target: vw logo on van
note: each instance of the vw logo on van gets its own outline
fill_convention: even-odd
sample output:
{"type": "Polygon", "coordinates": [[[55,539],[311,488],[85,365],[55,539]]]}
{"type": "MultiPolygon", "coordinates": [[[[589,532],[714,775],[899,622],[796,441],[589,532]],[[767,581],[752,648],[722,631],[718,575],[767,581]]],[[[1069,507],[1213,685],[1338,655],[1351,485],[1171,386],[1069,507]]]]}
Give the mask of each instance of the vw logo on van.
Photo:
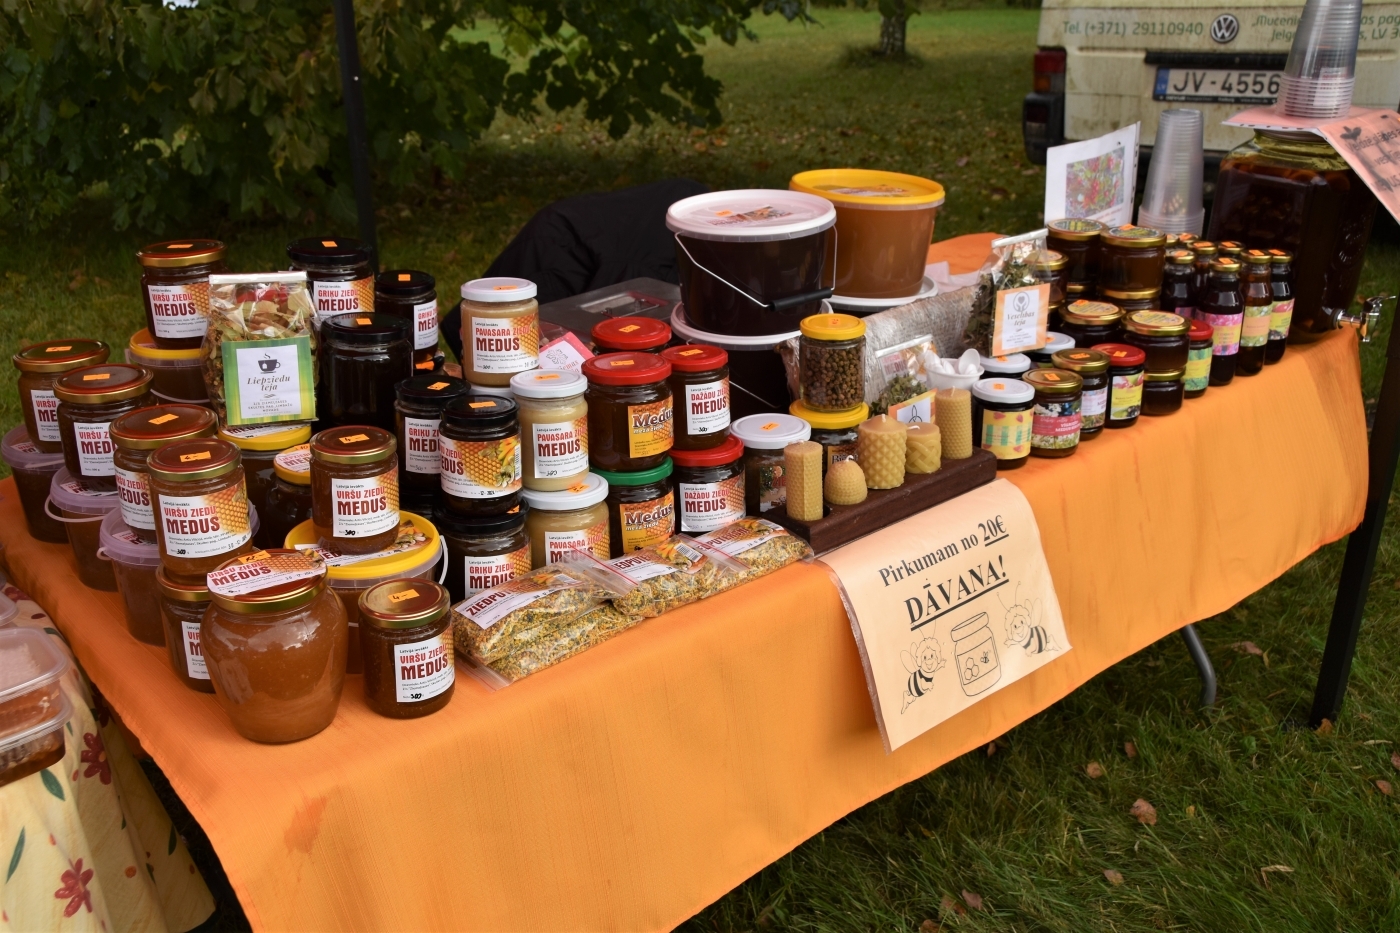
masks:
{"type": "Polygon", "coordinates": [[[1216,43],[1227,44],[1237,38],[1240,28],[1240,23],[1234,15],[1226,13],[1217,17],[1212,24],[1210,31],[1211,37],[1216,43]]]}

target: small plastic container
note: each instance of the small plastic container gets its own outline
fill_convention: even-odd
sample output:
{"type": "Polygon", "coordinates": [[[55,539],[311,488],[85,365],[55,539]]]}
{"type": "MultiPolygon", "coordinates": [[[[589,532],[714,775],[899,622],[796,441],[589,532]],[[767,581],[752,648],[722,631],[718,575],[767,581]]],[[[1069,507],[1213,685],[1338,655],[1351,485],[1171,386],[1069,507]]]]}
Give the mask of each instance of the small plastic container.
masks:
{"type": "Polygon", "coordinates": [[[823,446],[823,478],[833,463],[846,459],[857,460],[858,425],[870,417],[869,405],[864,402],[844,412],[820,412],[810,409],[799,400],[790,405],[788,413],[806,422],[811,428],[809,439],[823,446]]]}
{"type": "Polygon", "coordinates": [[[998,470],[1016,469],[1024,466],[1030,455],[1035,388],[1018,378],[1002,376],[980,380],[971,388],[973,437],[981,448],[990,452],[996,457],[998,470]]]}
{"type": "Polygon", "coordinates": [[[532,561],[530,540],[525,530],[525,514],[523,508],[499,515],[465,516],[449,512],[438,519],[436,526],[445,546],[447,562],[445,584],[455,602],[484,590],[493,589],[530,571],[532,561]]]}
{"type": "Polygon", "coordinates": [[[1075,339],[1067,334],[1053,331],[1047,333],[1047,342],[1045,346],[1037,350],[1027,351],[1025,355],[1030,359],[1034,368],[1054,368],[1052,357],[1054,353],[1067,349],[1072,349],[1077,345],[1075,339]]]}
{"type": "Polygon", "coordinates": [[[93,589],[114,592],[118,589],[111,562],[101,559],[98,553],[100,546],[100,523],[110,512],[119,512],[120,502],[115,490],[96,490],[81,479],[75,479],[65,466],[54,473],[46,506],[47,515],[63,523],[75,559],[77,575],[83,584],[93,589]]]}
{"type": "Polygon", "coordinates": [[[64,374],[78,368],[107,362],[109,347],[102,341],[86,339],[66,339],[40,342],[24,348],[12,357],[13,364],[19,372],[17,385],[22,416],[31,442],[42,453],[59,453],[63,451],[57,415],[58,401],[53,390],[55,381],[64,374]]]}
{"type": "Polygon", "coordinates": [[[607,480],[591,472],[587,477],[566,490],[552,491],[524,490],[522,495],[529,508],[526,516],[525,529],[531,544],[531,570],[558,562],[569,551],[583,550],[602,560],[611,558],[608,497],[609,487],[607,480]]]}
{"type": "MultiPolygon", "coordinates": [[[[422,539],[412,548],[385,556],[346,563],[328,564],[326,570],[326,581],[331,590],[340,598],[350,627],[346,672],[353,674],[363,671],[360,651],[358,601],[364,591],[377,584],[396,579],[436,579],[443,548],[440,535],[433,523],[423,516],[408,512],[401,512],[402,521],[413,524],[416,538],[422,539]]],[[[317,544],[317,537],[313,522],[307,521],[291,530],[284,541],[288,550],[317,544]]]]}
{"type": "Polygon", "coordinates": [[[1188,359],[1184,374],[1184,397],[1188,399],[1201,397],[1205,393],[1209,385],[1209,376],[1213,353],[1214,333],[1211,325],[1203,321],[1194,320],[1190,322],[1188,359]]]}
{"type": "Polygon", "coordinates": [[[1110,363],[1110,391],[1107,427],[1116,429],[1134,426],[1141,414],[1146,355],[1141,349],[1127,344],[1111,343],[1098,345],[1092,348],[1108,355],[1110,363]]]}
{"type": "Polygon", "coordinates": [[[745,449],[745,502],[747,515],[755,517],[779,506],[786,505],[786,492],[783,449],[789,444],[810,440],[812,431],[811,424],[791,414],[757,414],[740,418],[731,425],[731,434],[739,439],[745,449]]]}
{"type": "Polygon", "coordinates": [[[129,633],[139,641],[158,646],[165,645],[164,629],[161,623],[159,593],[155,574],[160,565],[159,547],[154,543],[148,543],[123,521],[119,510],[105,516],[99,527],[100,557],[112,563],[118,591],[122,598],[129,633]]]}
{"type": "Polygon", "coordinates": [[[1102,433],[1106,423],[1110,388],[1109,359],[1106,354],[1094,349],[1077,349],[1058,351],[1053,358],[1056,368],[1076,373],[1082,380],[1081,415],[1080,442],[1094,439],[1102,433]]]}
{"type": "Polygon", "coordinates": [[[460,379],[443,374],[416,376],[398,383],[395,403],[401,490],[401,497],[414,493],[434,493],[440,489],[441,456],[439,438],[442,415],[447,404],[470,391],[467,383],[460,379]]]}
{"type": "Polygon", "coordinates": [[[362,623],[359,633],[364,666],[364,694],[367,705],[382,716],[395,719],[419,718],[437,711],[449,703],[455,687],[455,657],[448,592],[441,586],[425,581],[394,580],[375,586],[363,594],[358,607],[362,623]]]}
{"type": "Polygon", "coordinates": [[[444,503],[454,512],[467,515],[493,515],[507,513],[519,506],[523,468],[517,405],[509,398],[469,394],[455,399],[445,407],[439,435],[441,458],[440,484],[444,503]]]}
{"type": "Polygon", "coordinates": [[[226,247],[221,241],[210,239],[192,239],[151,244],[138,251],[136,257],[142,268],[141,284],[148,331],[157,346],[166,349],[198,349],[208,327],[209,305],[208,276],[225,272],[226,247]]]}
{"type": "Polygon", "coordinates": [[[1184,397],[1184,368],[1174,371],[1151,373],[1146,373],[1142,398],[1142,415],[1157,416],[1169,415],[1181,409],[1184,397]]]}
{"type": "Polygon", "coordinates": [[[474,385],[506,386],[515,373],[537,368],[540,343],[540,328],[536,284],[520,278],[496,277],[468,281],[461,286],[462,344],[466,357],[462,362],[463,374],[474,385]]]}
{"type": "Polygon", "coordinates": [[[1089,347],[1101,343],[1121,341],[1124,314],[1121,308],[1106,301],[1081,301],[1073,302],[1061,310],[1062,332],[1074,340],[1074,346],[1089,347]]]}
{"type": "Polygon", "coordinates": [[[658,353],[672,341],[672,331],[668,324],[661,320],[647,317],[622,317],[605,319],[592,327],[590,336],[597,354],[625,351],[633,351],[658,353]]]}
{"type": "Polygon", "coordinates": [[[310,441],[311,461],[312,517],[320,544],[353,555],[374,553],[394,544],[400,526],[396,435],[368,424],[332,428],[317,433],[310,441]]]}
{"type": "Polygon", "coordinates": [[[26,627],[8,627],[0,631],[0,787],[59,763],[65,754],[65,723],[72,714],[72,707],[62,689],[62,679],[70,667],[70,661],[50,635],[38,629],[26,627]]]}
{"type": "Polygon", "coordinates": [[[69,540],[64,525],[49,515],[46,506],[53,477],[65,465],[62,452],[47,453],[40,450],[30,439],[25,426],[21,423],[5,434],[0,444],[0,454],[10,469],[15,482],[29,533],[35,539],[52,543],[63,543],[69,540]]]}
{"type": "Polygon", "coordinates": [[[186,349],[166,349],[157,347],[148,330],[142,329],[132,336],[125,351],[125,358],[128,363],[140,366],[152,372],[151,392],[159,402],[206,405],[209,401],[207,388],[203,378],[203,365],[199,346],[186,349]]]}
{"type": "Polygon", "coordinates": [[[1031,440],[1031,455],[1044,458],[1064,458],[1074,454],[1079,445],[1081,422],[1082,380],[1077,374],[1059,369],[1046,369],[1029,372],[1024,381],[1035,391],[1031,440]]]}
{"type": "Polygon", "coordinates": [[[588,406],[584,398],[588,383],[581,374],[567,371],[533,370],[513,376],[511,383],[518,411],[522,453],[522,483],[525,488],[551,491],[569,488],[589,473],[588,406]]]}
{"type": "Polygon", "coordinates": [[[647,470],[627,473],[597,470],[596,474],[609,484],[606,501],[609,519],[609,543],[610,557],[616,557],[664,541],[676,533],[676,517],[674,488],[670,478],[674,468],[672,460],[667,456],[660,465],[647,470]]]}
{"type": "Polygon", "coordinates": [[[375,278],[375,313],[395,316],[409,322],[412,335],[414,372],[430,372],[436,367],[439,339],[438,305],[435,278],[426,272],[399,269],[381,272],[375,278]]]}
{"type": "Polygon", "coordinates": [[[846,411],[864,401],[864,381],[865,321],[851,315],[833,313],[809,316],[801,321],[799,344],[799,380],[801,399],[807,407],[817,411],[831,412],[846,411]]]}
{"type": "Polygon", "coordinates": [[[154,400],[149,391],[151,372],[129,364],[103,364],[70,371],[55,381],[53,390],[58,400],[58,424],[67,469],[76,477],[81,477],[96,489],[116,490],[113,448],[107,425],[125,413],[152,405],[154,400]]]}
{"type": "Polygon", "coordinates": [[[1031,358],[1023,353],[996,357],[980,356],[980,361],[985,379],[1021,379],[1032,366],[1031,358]]]}
{"type": "MultiPolygon", "coordinates": [[[[267,425],[222,426],[217,435],[240,449],[250,503],[261,513],[268,514],[267,498],[276,474],[274,465],[276,457],[286,450],[307,444],[311,436],[311,426],[307,424],[283,423],[267,425]]],[[[260,547],[279,547],[281,539],[275,536],[277,521],[271,521],[265,538],[254,542],[260,547]]]]}
{"type": "Polygon", "coordinates": [[[683,533],[702,533],[716,530],[746,516],[744,488],[744,445],[738,438],[730,437],[717,447],[696,451],[673,450],[672,457],[675,467],[672,478],[676,493],[676,502],[679,513],[679,530],[683,533]]]}
{"type": "Polygon", "coordinates": [[[674,425],[674,403],[668,381],[672,374],[672,365],[656,354],[629,351],[596,356],[583,363],[582,372],[589,382],[587,388],[589,457],[592,468],[618,472],[633,472],[651,469],[664,462],[673,445],[674,425]]]}
{"type": "Polygon", "coordinates": [[[398,384],[414,375],[414,359],[412,322],[396,315],[361,312],[337,315],[323,319],[320,330],[318,394],[325,396],[322,408],[333,425],[372,425],[388,431],[394,431],[396,391],[398,384]]]}
{"type": "Polygon", "coordinates": [[[718,446],[727,438],[731,417],[729,354],[719,347],[701,344],[690,344],[664,349],[660,356],[672,365],[672,373],[668,380],[671,391],[674,416],[673,450],[700,450],[718,446]]]}
{"type": "Polygon", "coordinates": [[[1159,311],[1138,311],[1129,315],[1125,321],[1125,331],[1124,342],[1143,350],[1146,355],[1146,371],[1151,372],[1169,372],[1184,369],[1188,363],[1190,322],[1175,313],[1159,311]]]}
{"type": "Polygon", "coordinates": [[[301,444],[278,453],[274,459],[274,481],[267,490],[265,508],[257,511],[262,517],[263,526],[255,531],[254,540],[260,547],[281,547],[291,529],[312,517],[312,500],[310,472],[310,444],[301,444]]]}
{"type": "Polygon", "coordinates": [[[5,627],[13,625],[18,617],[18,606],[8,597],[0,593],[0,627],[5,627]]]}
{"type": "Polygon", "coordinates": [[[208,588],[203,581],[184,583],[173,581],[159,567],[155,575],[160,597],[160,615],[165,635],[165,642],[173,672],[180,681],[194,691],[213,694],[214,689],[201,648],[201,623],[211,599],[208,588]]]}

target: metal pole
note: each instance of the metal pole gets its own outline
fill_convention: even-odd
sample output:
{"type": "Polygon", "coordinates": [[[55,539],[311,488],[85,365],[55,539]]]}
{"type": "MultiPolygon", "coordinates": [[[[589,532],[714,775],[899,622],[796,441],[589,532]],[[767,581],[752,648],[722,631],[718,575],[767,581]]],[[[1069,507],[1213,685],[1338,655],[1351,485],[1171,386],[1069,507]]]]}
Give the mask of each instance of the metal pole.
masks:
{"type": "Polygon", "coordinates": [[[373,205],[367,131],[353,0],[331,0],[334,13],[339,53],[345,116],[360,239],[370,248],[372,268],[378,269],[377,237],[373,205]]]}
{"type": "Polygon", "coordinates": [[[1188,624],[1179,631],[1197,668],[1201,681],[1200,704],[1202,708],[1208,708],[1214,705],[1217,693],[1217,681],[1212,662],[1201,641],[1194,625],[1188,624]]]}
{"type": "Polygon", "coordinates": [[[1362,521],[1349,537],[1309,722],[1312,728],[1319,727],[1324,719],[1336,722],[1344,700],[1350,671],[1398,463],[1400,459],[1400,325],[1400,315],[1393,321],[1386,352],[1386,365],[1369,445],[1369,477],[1366,505],[1362,521]]]}

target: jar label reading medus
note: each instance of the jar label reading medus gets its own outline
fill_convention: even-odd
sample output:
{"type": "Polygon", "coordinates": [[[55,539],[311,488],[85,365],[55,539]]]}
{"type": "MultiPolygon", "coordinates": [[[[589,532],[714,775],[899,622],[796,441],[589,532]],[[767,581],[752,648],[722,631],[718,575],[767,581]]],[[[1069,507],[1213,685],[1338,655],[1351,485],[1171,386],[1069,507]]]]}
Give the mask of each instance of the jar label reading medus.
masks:
{"type": "Polygon", "coordinates": [[[440,419],[423,419],[404,417],[404,450],[406,471],[419,474],[436,475],[440,473],[441,457],[439,446],[440,419]]]}
{"type": "Polygon", "coordinates": [[[645,502],[618,504],[620,517],[621,549],[624,553],[644,548],[669,538],[675,534],[675,513],[673,492],[668,492],[661,497],[645,502]]]}
{"type": "Polygon", "coordinates": [[[518,435],[482,442],[456,440],[445,436],[439,436],[439,445],[441,456],[441,485],[444,493],[461,498],[484,499],[506,496],[522,488],[521,450],[518,435]]]}
{"type": "Polygon", "coordinates": [[[31,390],[30,395],[38,436],[37,440],[44,442],[57,443],[61,441],[57,415],[58,401],[52,390],[31,390]]]}
{"type": "Polygon", "coordinates": [[[504,554],[485,556],[474,556],[468,555],[463,557],[465,592],[468,596],[483,590],[493,589],[530,571],[531,567],[531,552],[528,544],[514,551],[504,554]]]}
{"type": "Polygon", "coordinates": [[[313,281],[309,283],[312,295],[314,312],[318,324],[323,323],[326,318],[341,314],[357,312],[372,312],[374,308],[374,286],[372,276],[351,281],[332,282],[328,281],[313,281]]]}
{"type": "Polygon", "coordinates": [[[510,374],[536,368],[538,357],[538,314],[532,313],[510,318],[491,318],[471,317],[471,365],[476,372],[510,374]]]}
{"type": "Polygon", "coordinates": [[[397,466],[384,473],[369,477],[345,479],[331,477],[331,499],[333,507],[332,538],[366,538],[395,529],[400,525],[397,466]]]}
{"type": "Polygon", "coordinates": [[[741,473],[718,482],[694,484],[684,483],[677,484],[681,507],[680,523],[682,532],[706,532],[716,530],[745,515],[744,487],[744,475],[741,473]]]}
{"type": "Polygon", "coordinates": [[[609,533],[607,520],[603,520],[583,529],[567,531],[545,531],[544,537],[545,565],[555,564],[566,554],[574,550],[585,551],[602,560],[607,560],[609,556],[609,533]]]}
{"type": "Polygon", "coordinates": [[[1081,429],[1080,400],[1037,403],[1034,407],[1031,446],[1045,449],[1065,449],[1077,446],[1081,429]]]}
{"type": "Polygon", "coordinates": [[[661,401],[638,405],[627,405],[629,429],[629,458],[640,458],[663,454],[673,447],[673,400],[669,397],[661,401]]]}
{"type": "Polygon", "coordinates": [[[177,496],[157,495],[165,550],[171,556],[182,558],[197,558],[214,557],[234,551],[251,539],[246,489],[240,483],[205,495],[177,496]]]}
{"type": "Polygon", "coordinates": [[[534,461],[534,478],[541,479],[573,476],[588,471],[587,415],[569,422],[547,423],[536,423],[532,425],[534,461]]]}
{"type": "Polygon", "coordinates": [[[110,422],[74,422],[75,441],[77,445],[80,471],[83,476],[97,477],[102,476],[113,476],[115,471],[113,456],[114,450],[109,433],[110,422]]]}
{"type": "Polygon", "coordinates": [[[1213,354],[1218,356],[1225,355],[1234,355],[1238,353],[1244,313],[1234,314],[1221,314],[1203,313],[1199,317],[1213,327],[1213,354]]]}
{"type": "Polygon", "coordinates": [[[192,679],[210,680],[200,641],[200,623],[181,620],[181,626],[184,643],[184,652],[186,659],[187,675],[192,679]]]}
{"type": "Polygon", "coordinates": [[[209,287],[207,281],[182,284],[148,284],[147,289],[154,326],[154,337],[165,339],[179,339],[202,338],[207,331],[209,307],[209,287]]]}
{"type": "Polygon", "coordinates": [[[686,421],[685,433],[692,436],[713,434],[727,429],[730,424],[730,387],[728,377],[712,382],[686,385],[684,402],[686,421]]]}
{"type": "Polygon", "coordinates": [[[418,642],[394,645],[394,662],[396,697],[399,703],[417,703],[442,694],[454,684],[455,668],[452,630],[450,626],[440,634],[418,642]]]}
{"type": "Polygon", "coordinates": [[[1112,377],[1111,421],[1130,420],[1140,415],[1143,390],[1144,375],[1140,373],[1129,375],[1112,377]]]}
{"type": "Polygon", "coordinates": [[[999,460],[1018,460],[1028,455],[1032,437],[1033,416],[1029,411],[1000,412],[988,409],[983,412],[981,447],[990,452],[999,460]]]}
{"type": "Polygon", "coordinates": [[[413,305],[413,320],[414,346],[415,350],[437,348],[439,337],[439,323],[436,298],[427,302],[413,305]]]}
{"type": "Polygon", "coordinates": [[[123,521],[132,528],[155,531],[155,520],[149,490],[148,477],[146,473],[131,471],[115,467],[115,479],[120,500],[120,507],[123,521]]]}

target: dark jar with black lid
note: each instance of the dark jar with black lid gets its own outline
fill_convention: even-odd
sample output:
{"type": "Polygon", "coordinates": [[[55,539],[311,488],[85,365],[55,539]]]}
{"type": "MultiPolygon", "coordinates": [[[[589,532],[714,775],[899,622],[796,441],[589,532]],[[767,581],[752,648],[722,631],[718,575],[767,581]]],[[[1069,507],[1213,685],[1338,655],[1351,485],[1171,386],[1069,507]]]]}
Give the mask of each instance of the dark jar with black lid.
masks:
{"type": "Polygon", "coordinates": [[[320,367],[321,385],[327,396],[326,413],[333,425],[366,424],[394,431],[396,386],[413,374],[409,321],[391,315],[376,313],[339,314],[324,321],[321,330],[320,367]]]}
{"type": "Polygon", "coordinates": [[[445,374],[414,376],[399,383],[396,390],[395,417],[400,466],[401,495],[413,492],[432,494],[440,488],[441,456],[439,446],[440,427],[444,409],[451,401],[468,393],[471,389],[465,381],[445,374]]]}
{"type": "Polygon", "coordinates": [[[505,397],[468,394],[457,397],[444,408],[439,437],[441,460],[440,482],[445,505],[454,512],[466,515],[499,515],[519,507],[522,487],[522,459],[517,406],[513,400],[505,397]]]}
{"type": "Polygon", "coordinates": [[[296,239],[287,245],[286,250],[292,269],[306,272],[317,324],[335,315],[356,312],[373,312],[375,308],[374,272],[370,250],[358,239],[327,236],[296,239]]]}
{"type": "Polygon", "coordinates": [[[436,370],[442,357],[438,350],[439,336],[439,320],[435,278],[428,273],[414,270],[388,270],[375,276],[374,312],[395,316],[409,322],[413,349],[414,371],[418,373],[429,373],[436,370]]]}
{"type": "Polygon", "coordinates": [[[484,590],[493,589],[529,572],[531,568],[531,541],[525,530],[526,507],[522,506],[500,515],[468,516],[448,512],[438,518],[436,525],[445,545],[447,562],[445,583],[455,603],[484,590]]]}

